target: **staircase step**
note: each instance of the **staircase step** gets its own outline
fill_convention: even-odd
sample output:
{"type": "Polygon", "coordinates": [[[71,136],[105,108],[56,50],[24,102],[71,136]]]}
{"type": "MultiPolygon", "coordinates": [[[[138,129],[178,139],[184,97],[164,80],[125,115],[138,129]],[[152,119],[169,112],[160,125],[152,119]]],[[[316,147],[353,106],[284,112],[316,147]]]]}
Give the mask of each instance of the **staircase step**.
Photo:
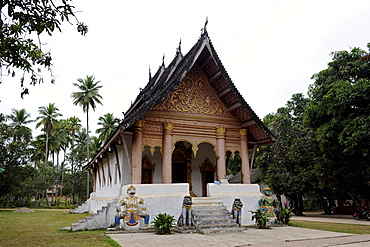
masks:
{"type": "Polygon", "coordinates": [[[198,225],[202,225],[200,226],[207,225],[211,225],[216,226],[214,225],[231,224],[236,224],[234,219],[210,219],[208,220],[197,220],[196,223],[198,225]]]}
{"type": "Polygon", "coordinates": [[[197,203],[195,204],[193,203],[192,207],[204,207],[215,206],[215,207],[219,206],[223,206],[223,203],[221,202],[209,202],[211,203],[205,202],[201,202],[203,203],[197,203]]]}
{"type": "Polygon", "coordinates": [[[198,229],[202,230],[205,229],[212,229],[229,228],[239,228],[239,225],[235,223],[226,223],[224,224],[220,224],[216,225],[212,224],[208,225],[202,225],[198,226],[198,229]]]}
{"type": "Polygon", "coordinates": [[[197,207],[192,206],[192,210],[195,211],[203,211],[218,210],[225,210],[227,211],[226,207],[222,205],[218,206],[207,206],[197,207]]]}
{"type": "Polygon", "coordinates": [[[216,218],[231,219],[232,219],[232,218],[231,214],[221,214],[217,215],[215,214],[211,215],[207,214],[209,215],[204,215],[200,214],[196,215],[193,214],[193,218],[196,220],[211,220],[216,218]]]}
{"type": "Polygon", "coordinates": [[[246,230],[240,227],[237,228],[224,228],[210,229],[206,229],[200,230],[201,232],[205,234],[214,233],[232,232],[240,232],[246,230]]]}
{"type": "Polygon", "coordinates": [[[192,200],[194,206],[194,204],[203,203],[217,203],[221,202],[222,204],[222,200],[220,198],[210,197],[193,197],[192,200]]]}
{"type": "Polygon", "coordinates": [[[193,199],[192,212],[194,224],[198,230],[204,233],[219,232],[236,231],[240,231],[242,230],[232,217],[231,213],[227,209],[220,198],[206,197],[198,197],[193,199]]]}
{"type": "Polygon", "coordinates": [[[231,214],[226,210],[200,210],[198,211],[192,211],[193,215],[196,216],[204,216],[221,215],[226,215],[231,214]]]}

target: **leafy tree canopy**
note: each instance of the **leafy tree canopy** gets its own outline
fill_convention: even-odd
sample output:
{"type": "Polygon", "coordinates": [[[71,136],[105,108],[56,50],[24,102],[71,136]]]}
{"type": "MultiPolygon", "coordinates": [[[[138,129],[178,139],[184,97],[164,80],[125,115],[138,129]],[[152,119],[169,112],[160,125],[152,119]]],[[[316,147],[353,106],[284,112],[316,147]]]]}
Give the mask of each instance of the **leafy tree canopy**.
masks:
{"type": "Polygon", "coordinates": [[[302,197],[308,195],[316,190],[315,186],[317,182],[314,166],[314,158],[317,153],[316,146],[313,133],[302,125],[304,110],[309,100],[301,94],[294,94],[289,102],[287,102],[286,107],[279,108],[275,114],[270,114],[265,117],[264,122],[277,136],[277,141],[273,145],[262,147],[257,156],[257,161],[261,170],[265,182],[273,189],[274,193],[287,196],[293,205],[296,214],[300,215],[303,211],[303,206],[302,197]]]}
{"type": "MultiPolygon", "coordinates": [[[[88,29],[83,23],[79,23],[73,11],[74,6],[70,5],[71,0],[63,0],[59,1],[49,0],[4,0],[0,2],[0,9],[1,13],[0,18],[0,65],[2,74],[7,73],[13,77],[15,76],[15,70],[19,69],[24,72],[20,81],[22,89],[21,96],[28,94],[28,90],[24,85],[24,77],[25,73],[31,73],[31,86],[43,82],[43,76],[40,74],[42,66],[50,71],[52,64],[52,58],[50,52],[43,52],[41,46],[40,35],[45,33],[51,36],[55,30],[61,31],[61,26],[62,22],[66,21],[70,22],[70,18],[75,18],[78,24],[78,32],[85,35],[88,29]]],[[[54,78],[52,78],[52,83],[54,82],[54,78]]]]}
{"type": "Polygon", "coordinates": [[[370,197],[365,192],[369,193],[370,170],[369,166],[370,160],[370,117],[370,55],[366,52],[358,48],[354,48],[350,51],[339,51],[331,53],[333,60],[328,64],[328,68],[319,72],[311,77],[316,81],[309,87],[309,95],[311,100],[307,106],[306,113],[304,120],[307,125],[315,130],[320,147],[323,154],[318,160],[322,178],[321,188],[332,188],[337,194],[344,194],[348,193],[370,197]]]}

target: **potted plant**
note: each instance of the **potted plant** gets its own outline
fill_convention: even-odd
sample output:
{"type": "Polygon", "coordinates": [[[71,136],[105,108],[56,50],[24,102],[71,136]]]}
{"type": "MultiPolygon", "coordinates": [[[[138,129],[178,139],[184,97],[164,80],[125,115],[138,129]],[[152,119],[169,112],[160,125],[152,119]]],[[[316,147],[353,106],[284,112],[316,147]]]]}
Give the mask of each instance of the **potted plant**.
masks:
{"type": "Polygon", "coordinates": [[[176,220],[173,216],[165,213],[163,214],[160,213],[160,214],[154,216],[154,218],[152,222],[153,223],[153,227],[156,231],[157,234],[170,234],[172,229],[172,226],[175,224],[176,220]]]}
{"type": "Polygon", "coordinates": [[[256,224],[257,224],[258,228],[267,228],[267,223],[270,219],[269,215],[266,208],[258,208],[258,209],[254,211],[250,211],[252,214],[252,220],[255,220],[256,224]]]}

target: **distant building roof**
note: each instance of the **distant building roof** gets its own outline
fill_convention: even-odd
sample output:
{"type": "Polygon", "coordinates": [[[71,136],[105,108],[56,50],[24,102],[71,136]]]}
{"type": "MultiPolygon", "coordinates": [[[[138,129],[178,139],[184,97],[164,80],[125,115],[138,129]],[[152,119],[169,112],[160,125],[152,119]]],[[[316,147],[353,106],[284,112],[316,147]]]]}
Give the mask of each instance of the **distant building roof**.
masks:
{"type": "MultiPolygon", "coordinates": [[[[252,169],[250,180],[251,183],[258,183],[260,181],[259,176],[260,174],[260,170],[258,169],[252,169]]],[[[232,177],[228,179],[228,182],[234,184],[243,182],[242,181],[241,176],[241,172],[239,172],[232,177]]]]}

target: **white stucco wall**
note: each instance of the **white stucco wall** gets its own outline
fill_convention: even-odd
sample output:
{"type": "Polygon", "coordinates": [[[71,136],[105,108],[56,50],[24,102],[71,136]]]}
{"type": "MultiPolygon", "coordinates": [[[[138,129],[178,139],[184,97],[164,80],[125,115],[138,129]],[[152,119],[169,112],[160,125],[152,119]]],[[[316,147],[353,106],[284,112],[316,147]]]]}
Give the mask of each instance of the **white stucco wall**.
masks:
{"type": "MultiPolygon", "coordinates": [[[[120,145],[117,149],[119,158],[120,160],[122,176],[121,179],[121,186],[125,184],[127,184],[131,182],[131,164],[128,163],[128,160],[126,156],[126,153],[124,149],[124,145],[120,145]]],[[[124,135],[125,141],[126,141],[130,162],[132,159],[132,136],[130,135],[124,135]]]]}
{"type": "MultiPolygon", "coordinates": [[[[115,198],[120,196],[120,191],[122,184],[129,184],[131,181],[131,170],[128,164],[128,160],[124,149],[124,145],[116,145],[118,156],[119,163],[121,171],[121,181],[119,178],[118,168],[116,164],[117,164],[117,160],[116,156],[114,152],[106,153],[109,158],[109,164],[112,178],[110,182],[109,175],[109,171],[106,158],[103,158],[103,166],[105,177],[105,181],[103,181],[104,177],[103,176],[101,167],[99,167],[101,181],[100,183],[98,174],[95,179],[96,185],[94,196],[90,198],[95,201],[94,197],[98,198],[97,201],[111,201],[108,199],[106,200],[102,198],[115,198]]],[[[125,135],[125,139],[127,144],[129,159],[131,160],[131,135],[125,135]]],[[[98,203],[99,205],[102,203],[98,203]]]]}
{"type": "MultiPolygon", "coordinates": [[[[179,183],[175,184],[135,184],[133,185],[136,189],[136,195],[144,200],[146,205],[147,211],[146,211],[150,216],[150,221],[152,221],[155,215],[161,213],[166,213],[171,215],[178,219],[181,213],[182,207],[183,199],[185,195],[189,195],[189,185],[186,183],[179,183]]],[[[132,185],[128,183],[128,185],[122,186],[122,196],[120,196],[120,200],[121,199],[127,196],[126,189],[132,185]]]]}
{"type": "Polygon", "coordinates": [[[251,210],[255,210],[259,208],[258,202],[263,194],[260,192],[260,188],[258,184],[224,184],[218,185],[209,183],[207,186],[208,188],[208,196],[221,198],[228,211],[231,211],[234,200],[238,198],[242,201],[243,205],[242,212],[242,218],[241,225],[245,226],[248,225],[253,225],[256,223],[251,220],[252,215],[250,212],[251,210]]]}

